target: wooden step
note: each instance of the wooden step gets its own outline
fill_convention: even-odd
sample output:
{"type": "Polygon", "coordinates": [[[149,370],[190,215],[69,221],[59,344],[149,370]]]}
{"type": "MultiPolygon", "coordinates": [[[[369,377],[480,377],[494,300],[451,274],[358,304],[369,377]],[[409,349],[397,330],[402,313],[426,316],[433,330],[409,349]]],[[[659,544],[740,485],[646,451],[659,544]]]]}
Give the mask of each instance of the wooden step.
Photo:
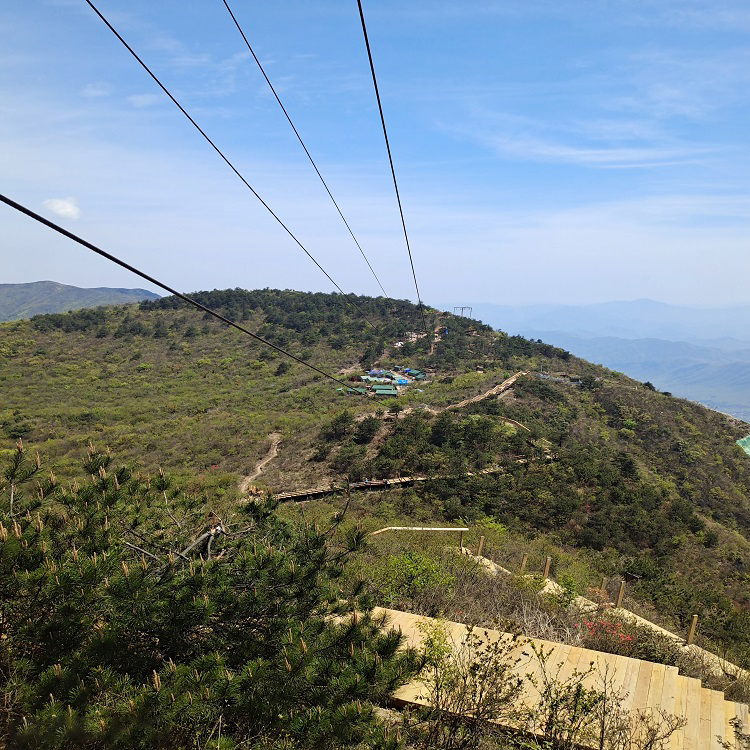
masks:
{"type": "Polygon", "coordinates": [[[571,651],[574,647],[569,644],[554,644],[550,642],[542,642],[542,647],[545,654],[549,651],[549,655],[546,659],[545,668],[547,675],[550,679],[556,679],[556,675],[571,658],[571,651]]]}
{"type": "Polygon", "coordinates": [[[643,665],[648,663],[634,659],[628,658],[622,687],[623,699],[623,703],[622,707],[632,712],[633,708],[640,670],[643,665]]]}
{"type": "Polygon", "coordinates": [[[651,706],[661,706],[662,702],[662,697],[664,689],[664,681],[667,670],[666,665],[655,663],[652,665],[651,678],[649,685],[646,705],[651,706]]]}
{"type": "Polygon", "coordinates": [[[660,705],[665,709],[671,713],[674,711],[677,695],[679,676],[678,668],[673,666],[666,666],[661,700],[660,705]]]}
{"type": "Polygon", "coordinates": [[[576,671],[581,672],[589,668],[590,654],[588,650],[573,646],[569,651],[567,659],[562,665],[556,677],[557,681],[564,684],[570,680],[576,671]],[[584,663],[579,667],[579,662],[584,663]]]}
{"type": "Polygon", "coordinates": [[[724,739],[734,745],[734,728],[731,723],[737,716],[737,708],[734,702],[725,701],[724,704],[725,717],[724,728],[724,739]]]}
{"type": "Polygon", "coordinates": [[[726,725],[725,711],[724,708],[725,703],[723,691],[710,690],[710,734],[709,743],[706,747],[706,750],[721,750],[721,740],[725,739],[726,725]]]}
{"type": "Polygon", "coordinates": [[[703,750],[707,750],[711,745],[711,704],[712,700],[711,695],[712,691],[702,687],[700,701],[700,718],[699,741],[699,747],[703,750]]]}
{"type": "Polygon", "coordinates": [[[675,734],[681,737],[672,744],[673,750],[700,750],[701,681],[697,679],[681,676],[679,683],[681,688],[676,699],[674,713],[686,719],[687,723],[683,729],[675,734]]]}
{"type": "Polygon", "coordinates": [[[651,662],[642,661],[638,674],[636,685],[631,703],[633,711],[645,709],[648,707],[648,696],[653,674],[655,664],[651,662]]]}
{"type": "Polygon", "coordinates": [[[603,665],[599,665],[600,689],[604,687],[603,681],[605,677],[605,669],[608,665],[610,671],[607,677],[610,683],[608,687],[612,695],[619,695],[623,709],[627,707],[630,699],[628,690],[626,684],[629,675],[633,668],[633,664],[639,664],[636,660],[619,655],[610,655],[609,660],[603,665]]]}
{"type": "MultiPolygon", "coordinates": [[[[750,732],[748,724],[750,709],[747,704],[726,701],[723,692],[702,688],[699,680],[680,675],[676,667],[597,652],[574,646],[533,639],[520,639],[512,654],[513,658],[526,654],[512,669],[522,678],[531,673],[541,687],[543,674],[542,667],[530,648],[529,641],[533,642],[535,649],[547,654],[544,670],[548,679],[564,686],[575,684],[575,675],[585,675],[583,685],[602,690],[602,679],[608,679],[611,692],[621,694],[620,707],[634,715],[641,709],[650,713],[662,710],[686,719],[686,725],[674,733],[668,745],[669,750],[721,750],[723,740],[733,744],[734,732],[731,722],[736,716],[743,721],[743,731],[750,732]]],[[[402,629],[407,645],[419,647],[424,637],[418,626],[429,619],[402,612],[386,611],[389,617],[389,626],[402,629]]],[[[395,693],[394,698],[403,703],[427,704],[427,689],[417,679],[395,693]]],[[[442,622],[457,651],[465,641],[467,628],[459,623],[442,622]]],[[[524,680],[523,702],[532,712],[539,699],[539,688],[524,680]]],[[[477,628],[474,632],[486,644],[510,637],[498,631],[477,628]]]]}

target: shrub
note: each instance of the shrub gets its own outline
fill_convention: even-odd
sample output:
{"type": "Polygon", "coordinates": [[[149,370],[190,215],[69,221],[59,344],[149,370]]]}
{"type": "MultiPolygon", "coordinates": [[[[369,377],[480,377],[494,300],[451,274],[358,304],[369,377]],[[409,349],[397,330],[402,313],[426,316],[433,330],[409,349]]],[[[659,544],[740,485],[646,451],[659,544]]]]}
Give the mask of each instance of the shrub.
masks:
{"type": "Polygon", "coordinates": [[[424,635],[423,645],[425,664],[421,678],[430,706],[423,712],[424,724],[419,732],[412,732],[413,738],[428,748],[439,748],[443,750],[469,750],[478,747],[491,722],[507,720],[516,714],[516,704],[523,688],[523,680],[514,670],[523,658],[521,651],[526,642],[516,636],[507,635],[498,640],[487,639],[487,633],[468,627],[460,643],[454,645],[444,624],[438,620],[417,625],[424,635]]]}
{"type": "Polygon", "coordinates": [[[386,556],[376,575],[376,581],[384,600],[390,604],[398,603],[407,599],[411,600],[428,598],[434,601],[440,599],[440,595],[448,591],[455,580],[454,576],[442,569],[436,561],[419,552],[408,551],[403,554],[386,556]]]}

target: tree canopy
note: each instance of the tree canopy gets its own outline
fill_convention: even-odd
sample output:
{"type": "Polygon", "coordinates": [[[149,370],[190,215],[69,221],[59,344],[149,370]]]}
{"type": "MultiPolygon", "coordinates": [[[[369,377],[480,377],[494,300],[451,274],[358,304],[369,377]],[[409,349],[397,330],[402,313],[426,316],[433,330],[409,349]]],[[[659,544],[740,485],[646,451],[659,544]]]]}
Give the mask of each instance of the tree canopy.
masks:
{"type": "Polygon", "coordinates": [[[0,674],[1,678],[0,744],[12,748],[182,748],[215,746],[336,748],[365,742],[374,748],[394,745],[374,718],[373,707],[413,674],[416,662],[413,652],[399,650],[401,636],[373,618],[361,589],[340,583],[343,564],[363,540],[355,530],[334,544],[332,528],[295,530],[275,518],[270,501],[249,502],[230,523],[195,507],[163,474],[151,479],[113,465],[111,457],[91,449],[83,463],[83,477],[62,487],[52,474],[43,479],[40,461],[30,461],[20,441],[0,487],[0,674]]]}

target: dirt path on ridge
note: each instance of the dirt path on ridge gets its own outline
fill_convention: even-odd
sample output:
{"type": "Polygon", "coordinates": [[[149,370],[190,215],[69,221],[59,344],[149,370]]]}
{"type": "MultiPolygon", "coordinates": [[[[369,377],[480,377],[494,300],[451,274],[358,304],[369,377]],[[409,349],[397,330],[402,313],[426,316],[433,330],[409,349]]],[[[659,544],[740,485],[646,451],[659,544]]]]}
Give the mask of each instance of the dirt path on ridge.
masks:
{"type": "MultiPolygon", "coordinates": [[[[414,411],[424,411],[436,415],[440,414],[444,411],[462,408],[472,403],[478,402],[493,395],[499,395],[509,390],[518,379],[528,373],[524,371],[519,371],[502,382],[482,393],[459,402],[442,407],[434,407],[426,405],[421,405],[409,407],[398,413],[398,419],[414,411]]],[[[499,418],[528,430],[524,425],[504,417],[499,418]]]]}
{"type": "MultiPolygon", "coordinates": [[[[408,407],[400,411],[395,418],[400,419],[413,412],[418,411],[438,415],[445,411],[462,408],[472,403],[478,402],[493,395],[500,396],[509,391],[519,378],[529,373],[525,371],[519,371],[493,387],[482,393],[459,402],[442,407],[435,407],[423,404],[408,407]]],[[[497,419],[528,431],[529,428],[513,419],[498,416],[497,419]]],[[[355,418],[359,421],[371,416],[378,416],[378,412],[370,412],[359,415],[355,418]]],[[[384,428],[381,426],[381,434],[384,428]]]]}
{"type": "Polygon", "coordinates": [[[502,382],[485,392],[452,405],[447,406],[444,410],[462,408],[468,405],[482,400],[492,395],[498,395],[507,390],[521,377],[528,374],[527,372],[519,371],[502,382]]]}
{"type": "Polygon", "coordinates": [[[281,434],[275,432],[268,435],[270,443],[269,449],[265,457],[258,462],[253,473],[244,477],[241,481],[239,485],[240,492],[244,493],[248,491],[250,485],[263,471],[266,465],[278,455],[278,448],[281,442],[282,438],[281,434]]]}

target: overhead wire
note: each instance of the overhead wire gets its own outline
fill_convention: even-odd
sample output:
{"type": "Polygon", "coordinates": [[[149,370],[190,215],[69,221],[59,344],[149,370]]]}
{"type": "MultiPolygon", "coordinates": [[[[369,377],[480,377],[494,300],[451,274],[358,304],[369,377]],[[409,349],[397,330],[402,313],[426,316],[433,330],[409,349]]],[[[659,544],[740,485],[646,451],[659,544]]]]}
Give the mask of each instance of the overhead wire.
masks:
{"type": "Polygon", "coordinates": [[[107,19],[98,9],[91,0],[84,0],[89,6],[159,87],[201,135],[248,189],[317,267],[343,296],[345,300],[357,310],[371,327],[375,327],[356,303],[344,291],[312,254],[308,250],[287,225],[251,185],[248,181],[223,152],[172,94],[161,81],[107,19]]]}
{"type": "MultiPolygon", "coordinates": [[[[127,270],[228,325],[236,329],[320,375],[344,387],[344,392],[348,393],[348,389],[354,390],[345,382],[334,377],[283,348],[254,333],[248,329],[203,304],[189,296],[182,293],[117,257],[93,244],[4,195],[0,193],[0,201],[19,212],[42,224],[84,247],[127,270]]],[[[357,391],[353,391],[358,395],[367,396],[357,391]]],[[[377,402],[386,405],[381,400],[377,402]]]]}
{"type": "Polygon", "coordinates": [[[361,0],[357,0],[358,7],[363,34],[378,108],[394,186],[404,236],[417,296],[418,305],[421,313],[425,334],[430,338],[418,283],[409,239],[392,156],[377,79],[361,0]]]}
{"type": "Polygon", "coordinates": [[[385,297],[389,296],[386,292],[370,261],[339,206],[308,149],[279,96],[235,15],[227,1],[222,0],[230,16],[276,100],[322,184],[365,261],[368,267],[379,286],[385,297]]]}

